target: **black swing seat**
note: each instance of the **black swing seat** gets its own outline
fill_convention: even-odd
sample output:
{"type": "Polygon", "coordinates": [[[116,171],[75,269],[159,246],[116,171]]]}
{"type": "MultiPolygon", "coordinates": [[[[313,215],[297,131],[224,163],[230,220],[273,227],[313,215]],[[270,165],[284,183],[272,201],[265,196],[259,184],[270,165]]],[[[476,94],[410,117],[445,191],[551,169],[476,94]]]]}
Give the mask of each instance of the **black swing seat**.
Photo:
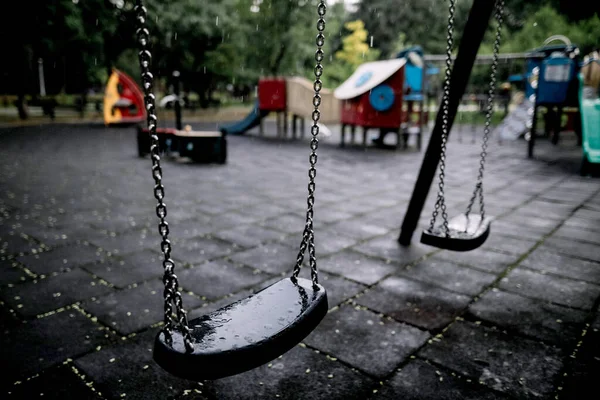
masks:
{"type": "Polygon", "coordinates": [[[461,214],[451,219],[448,223],[448,236],[441,225],[432,230],[428,229],[422,232],[421,243],[443,249],[454,251],[468,251],[473,250],[481,246],[486,240],[489,235],[492,218],[487,217],[482,220],[480,215],[471,215],[461,214]]]}
{"type": "Polygon", "coordinates": [[[278,357],[292,348],[308,335],[319,323],[327,313],[328,305],[326,291],[320,284],[316,291],[311,281],[306,279],[285,278],[247,298],[190,321],[189,325],[194,346],[193,352],[186,352],[182,334],[178,329],[172,333],[169,345],[162,330],[156,337],[153,356],[155,361],[166,371],[178,377],[195,381],[223,378],[250,370],[278,357]]]}

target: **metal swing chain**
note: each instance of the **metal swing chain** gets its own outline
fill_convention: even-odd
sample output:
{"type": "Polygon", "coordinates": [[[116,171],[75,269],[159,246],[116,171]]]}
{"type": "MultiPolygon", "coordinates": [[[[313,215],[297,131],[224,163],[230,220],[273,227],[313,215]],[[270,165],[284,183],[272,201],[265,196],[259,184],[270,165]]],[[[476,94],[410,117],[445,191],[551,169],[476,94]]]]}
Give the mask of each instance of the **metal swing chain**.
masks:
{"type": "Polygon", "coordinates": [[[489,138],[492,115],[493,115],[493,102],[495,97],[496,85],[496,77],[498,62],[499,49],[501,41],[501,33],[503,22],[503,18],[504,0],[496,0],[495,7],[495,18],[497,23],[495,39],[493,49],[493,60],[491,68],[489,85],[483,138],[482,147],[480,155],[480,163],[476,186],[474,190],[465,214],[469,216],[478,194],[479,196],[481,222],[485,217],[483,186],[483,181],[488,142],[489,138]]]}
{"type": "Polygon", "coordinates": [[[174,272],[175,264],[171,257],[171,244],[168,238],[169,232],[169,227],[166,220],[167,210],[164,200],[165,194],[165,189],[162,183],[162,171],[160,163],[159,140],[156,132],[157,124],[157,117],[155,111],[155,97],[153,93],[153,76],[150,70],[152,56],[149,50],[149,32],[146,27],[147,11],[141,0],[136,0],[135,10],[138,24],[137,35],[140,48],[139,57],[147,118],[148,128],[151,139],[151,146],[150,151],[152,163],[152,175],[155,181],[154,196],[157,201],[156,212],[159,219],[158,229],[161,236],[161,249],[164,257],[162,262],[164,270],[163,282],[165,286],[164,291],[164,321],[165,325],[163,331],[169,341],[175,324],[172,318],[174,302],[177,319],[177,324],[183,335],[186,351],[193,351],[193,345],[188,324],[186,312],[183,307],[182,297],[179,291],[178,279],[174,272]]]}
{"type": "Polygon", "coordinates": [[[312,113],[313,124],[311,128],[311,134],[312,136],[310,144],[311,152],[309,158],[310,167],[308,173],[309,179],[308,190],[306,222],[302,240],[293,273],[293,280],[298,277],[304,258],[307,247],[309,252],[312,284],[314,288],[318,289],[318,274],[316,257],[314,239],[314,228],[313,224],[315,183],[319,128],[318,124],[320,117],[319,107],[321,103],[321,99],[320,92],[322,88],[322,84],[321,77],[323,73],[323,67],[321,63],[325,57],[322,48],[325,42],[325,37],[323,33],[325,28],[325,23],[326,5],[324,0],[320,0],[317,6],[317,12],[319,16],[317,23],[317,27],[318,33],[316,37],[316,43],[317,49],[315,53],[316,66],[314,68],[315,81],[313,86],[314,92],[313,103],[314,109],[312,113]]]}
{"type": "Polygon", "coordinates": [[[441,211],[443,222],[443,228],[446,235],[449,235],[448,221],[448,217],[446,209],[444,189],[444,184],[446,164],[446,149],[448,137],[449,123],[449,107],[450,81],[452,70],[452,57],[454,22],[455,4],[456,0],[449,0],[449,12],[447,30],[447,37],[446,58],[445,62],[446,66],[444,83],[443,87],[442,110],[442,123],[441,146],[441,150],[439,172],[438,194],[431,220],[429,230],[433,232],[437,217],[441,211]]]}

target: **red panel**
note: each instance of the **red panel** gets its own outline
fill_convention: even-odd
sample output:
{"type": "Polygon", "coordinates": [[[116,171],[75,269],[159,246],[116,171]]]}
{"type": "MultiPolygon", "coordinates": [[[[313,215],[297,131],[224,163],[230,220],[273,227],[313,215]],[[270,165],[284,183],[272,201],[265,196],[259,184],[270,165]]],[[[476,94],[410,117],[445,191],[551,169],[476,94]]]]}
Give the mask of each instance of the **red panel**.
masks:
{"type": "Polygon", "coordinates": [[[122,117],[121,122],[127,123],[132,122],[139,122],[144,120],[145,116],[145,111],[143,95],[142,91],[132,78],[121,71],[116,70],[119,78],[119,83],[121,86],[120,97],[129,100],[136,107],[119,107],[122,117]]]}
{"type": "Polygon", "coordinates": [[[352,99],[346,100],[341,101],[341,123],[345,124],[356,125],[356,118],[358,114],[357,107],[358,109],[359,101],[360,97],[352,99]]]}
{"type": "Polygon", "coordinates": [[[286,84],[284,79],[278,78],[263,78],[259,80],[258,89],[259,110],[272,111],[285,111],[286,107],[286,84]]]}
{"type": "Polygon", "coordinates": [[[404,76],[404,67],[382,83],[392,87],[395,97],[393,106],[388,111],[382,112],[377,111],[370,105],[369,98],[369,91],[356,98],[348,100],[342,102],[341,122],[345,124],[349,124],[373,128],[399,128],[402,122],[402,115],[403,117],[402,107],[404,76]]]}

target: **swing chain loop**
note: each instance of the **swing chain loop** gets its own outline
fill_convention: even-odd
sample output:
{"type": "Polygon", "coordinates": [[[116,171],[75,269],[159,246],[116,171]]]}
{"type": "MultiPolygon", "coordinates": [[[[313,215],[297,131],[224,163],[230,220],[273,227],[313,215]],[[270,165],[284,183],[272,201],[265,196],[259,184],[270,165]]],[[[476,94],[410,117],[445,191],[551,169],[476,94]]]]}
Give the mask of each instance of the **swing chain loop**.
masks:
{"type": "Polygon", "coordinates": [[[453,37],[454,25],[455,4],[456,0],[449,0],[449,12],[447,28],[447,40],[445,65],[446,65],[444,82],[443,87],[442,110],[442,123],[441,146],[441,150],[439,170],[439,176],[438,193],[434,209],[430,223],[430,231],[434,230],[437,217],[441,211],[443,223],[443,231],[447,236],[449,235],[448,218],[445,201],[444,184],[446,165],[446,149],[449,131],[449,108],[450,80],[452,72],[452,52],[454,41],[453,37]]]}
{"type": "Polygon", "coordinates": [[[321,77],[323,73],[323,67],[321,62],[324,58],[324,53],[322,48],[325,42],[325,23],[326,5],[325,0],[319,0],[317,7],[317,13],[319,17],[316,26],[318,31],[315,42],[317,47],[315,54],[316,65],[314,69],[315,80],[313,86],[314,92],[313,103],[314,109],[312,113],[313,124],[311,128],[311,139],[310,146],[311,152],[309,158],[310,167],[308,173],[309,179],[307,205],[306,222],[300,247],[292,277],[295,280],[298,276],[304,260],[306,250],[308,249],[312,283],[314,288],[318,291],[318,276],[314,237],[313,214],[314,216],[314,195],[316,187],[315,180],[317,171],[316,170],[318,142],[319,127],[318,123],[321,115],[319,109],[321,102],[320,92],[322,88],[322,84],[321,77]]]}
{"type": "Polygon", "coordinates": [[[496,87],[496,73],[497,75],[499,49],[501,42],[501,36],[503,21],[504,0],[496,0],[494,16],[497,23],[493,48],[493,60],[491,68],[488,92],[484,132],[482,144],[477,182],[466,212],[467,218],[471,211],[477,197],[479,197],[481,221],[483,221],[485,217],[483,186],[483,182],[487,149],[494,106],[494,102],[496,87]]]}
{"type": "Polygon", "coordinates": [[[149,47],[150,43],[148,30],[145,25],[147,18],[147,11],[140,0],[136,0],[135,8],[138,24],[137,37],[140,48],[139,57],[144,94],[145,106],[147,113],[147,120],[151,143],[152,176],[155,182],[154,196],[157,201],[156,209],[159,220],[158,229],[161,236],[161,249],[163,253],[163,265],[164,273],[163,277],[164,289],[164,333],[167,341],[172,341],[172,332],[176,323],[183,335],[186,349],[189,353],[194,349],[186,314],[184,308],[177,277],[174,272],[175,263],[171,258],[171,244],[168,238],[169,232],[168,223],[166,222],[167,208],[164,202],[165,190],[162,180],[162,170],[160,164],[159,140],[156,133],[157,123],[157,117],[155,113],[155,97],[152,91],[154,78],[150,70],[152,56],[149,47]],[[173,305],[175,305],[175,313],[178,321],[173,321],[173,305]]]}

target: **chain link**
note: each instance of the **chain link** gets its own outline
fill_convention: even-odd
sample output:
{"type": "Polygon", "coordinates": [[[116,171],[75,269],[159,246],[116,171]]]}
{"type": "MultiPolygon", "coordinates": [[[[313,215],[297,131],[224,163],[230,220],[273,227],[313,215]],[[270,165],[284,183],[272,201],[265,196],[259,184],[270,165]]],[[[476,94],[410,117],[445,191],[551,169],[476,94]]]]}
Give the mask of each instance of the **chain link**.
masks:
{"type": "Polygon", "coordinates": [[[497,23],[495,39],[493,49],[493,60],[490,75],[487,103],[484,131],[477,182],[468,206],[466,212],[467,218],[471,211],[478,194],[479,196],[481,221],[485,218],[485,213],[483,187],[483,182],[488,143],[493,112],[493,104],[495,96],[499,49],[501,41],[501,34],[503,22],[503,18],[504,0],[496,0],[495,7],[495,18],[497,23]]]}
{"type": "Polygon", "coordinates": [[[306,249],[308,248],[312,282],[315,289],[318,289],[318,274],[315,247],[313,219],[314,213],[314,201],[316,170],[319,128],[318,124],[320,117],[319,107],[321,103],[321,99],[320,92],[322,88],[322,84],[321,77],[323,73],[323,67],[321,63],[324,58],[323,48],[325,41],[324,31],[325,29],[325,23],[326,5],[324,0],[320,0],[317,6],[317,12],[318,14],[316,43],[317,49],[315,53],[316,66],[314,68],[315,81],[313,86],[314,92],[313,103],[314,109],[312,113],[313,124],[311,128],[311,139],[310,146],[311,152],[309,158],[310,167],[308,173],[309,179],[308,190],[306,222],[300,247],[292,277],[296,279],[298,276],[304,260],[306,249]]]}
{"type": "Polygon", "coordinates": [[[452,72],[452,57],[454,22],[455,4],[456,0],[449,0],[449,12],[447,30],[447,35],[446,58],[445,62],[446,66],[443,88],[442,109],[442,123],[441,146],[441,150],[439,170],[439,176],[438,193],[431,221],[429,230],[433,232],[437,217],[441,211],[443,222],[443,230],[447,237],[449,234],[448,221],[448,217],[446,209],[444,189],[445,182],[446,158],[446,149],[449,132],[449,108],[450,80],[452,72]]]}
{"type": "Polygon", "coordinates": [[[156,132],[157,124],[157,117],[155,111],[155,97],[153,93],[153,82],[154,78],[150,70],[152,56],[149,50],[149,32],[146,27],[147,11],[141,0],[136,0],[135,10],[138,24],[137,35],[140,48],[139,59],[146,111],[148,128],[151,139],[150,151],[152,163],[152,176],[155,182],[154,191],[154,196],[157,201],[156,212],[159,219],[158,230],[161,237],[161,250],[163,254],[163,265],[164,273],[163,277],[164,289],[164,327],[163,331],[167,340],[172,341],[172,334],[175,324],[173,320],[173,303],[175,307],[175,312],[177,319],[177,325],[184,337],[185,348],[189,352],[194,351],[187,319],[187,314],[183,307],[182,297],[179,288],[178,279],[174,272],[175,265],[171,257],[172,246],[168,238],[169,232],[169,226],[166,220],[167,208],[164,202],[165,190],[162,180],[162,172],[160,161],[159,139],[156,132]]]}

